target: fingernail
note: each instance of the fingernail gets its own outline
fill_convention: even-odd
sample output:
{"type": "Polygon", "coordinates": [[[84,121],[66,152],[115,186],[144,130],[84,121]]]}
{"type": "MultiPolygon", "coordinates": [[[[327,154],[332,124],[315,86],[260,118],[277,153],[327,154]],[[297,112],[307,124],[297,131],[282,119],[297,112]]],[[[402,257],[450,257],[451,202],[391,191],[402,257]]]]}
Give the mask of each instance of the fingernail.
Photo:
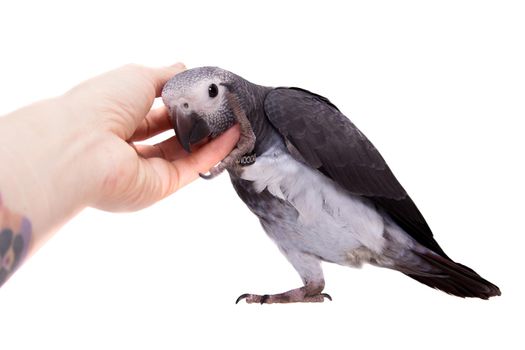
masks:
{"type": "Polygon", "coordinates": [[[186,67],[182,62],[179,62],[171,66],[174,67],[182,69],[184,69],[185,71],[186,67]]]}

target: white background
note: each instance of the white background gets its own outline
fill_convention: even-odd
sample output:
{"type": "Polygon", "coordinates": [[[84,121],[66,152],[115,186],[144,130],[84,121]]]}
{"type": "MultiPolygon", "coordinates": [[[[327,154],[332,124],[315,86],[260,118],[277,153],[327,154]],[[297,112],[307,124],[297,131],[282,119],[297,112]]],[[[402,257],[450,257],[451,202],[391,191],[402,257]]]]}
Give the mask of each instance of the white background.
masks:
{"type": "MultiPolygon", "coordinates": [[[[138,213],[114,214],[88,209],[69,223],[0,290],[0,349],[158,349],[247,348],[251,349],[472,348],[523,349],[524,280],[523,245],[524,174],[525,58],[525,12],[520,1],[415,1],[319,2],[205,2],[174,1],[112,2],[5,1],[0,7],[0,115],[38,99],[60,94],[86,78],[130,62],[161,66],[183,60],[188,66],[217,65],[235,72],[258,84],[300,86],[328,96],[375,143],[428,220],[440,243],[451,257],[476,269],[481,275],[499,285],[504,295],[489,301],[460,299],[432,290],[396,272],[370,267],[356,270],[324,263],[327,290],[334,302],[300,305],[234,305],[235,298],[243,292],[274,293],[300,286],[300,279],[234,192],[226,174],[211,182],[200,180],[158,204],[138,213]]],[[[0,171],[8,171],[10,165],[1,163],[0,171]]]]}

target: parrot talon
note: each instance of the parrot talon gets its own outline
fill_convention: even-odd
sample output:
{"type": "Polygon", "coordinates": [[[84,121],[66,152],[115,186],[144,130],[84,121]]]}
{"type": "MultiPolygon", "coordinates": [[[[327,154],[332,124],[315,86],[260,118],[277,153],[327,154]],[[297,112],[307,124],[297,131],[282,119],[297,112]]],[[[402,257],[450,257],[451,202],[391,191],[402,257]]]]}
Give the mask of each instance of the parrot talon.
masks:
{"type": "Polygon", "coordinates": [[[204,179],[209,180],[210,180],[221,174],[225,168],[224,162],[221,162],[220,164],[212,168],[211,168],[207,174],[199,173],[199,176],[204,179]]]}
{"type": "Polygon", "coordinates": [[[332,298],[329,294],[325,293],[321,293],[320,295],[329,300],[332,301],[332,298]]]}
{"type": "Polygon", "coordinates": [[[237,304],[242,300],[250,296],[250,294],[246,293],[241,295],[237,298],[237,299],[235,303],[236,304],[237,304]]]}
{"type": "Polygon", "coordinates": [[[206,174],[202,173],[199,173],[199,176],[204,179],[209,180],[211,180],[214,176],[210,173],[206,174]]]}

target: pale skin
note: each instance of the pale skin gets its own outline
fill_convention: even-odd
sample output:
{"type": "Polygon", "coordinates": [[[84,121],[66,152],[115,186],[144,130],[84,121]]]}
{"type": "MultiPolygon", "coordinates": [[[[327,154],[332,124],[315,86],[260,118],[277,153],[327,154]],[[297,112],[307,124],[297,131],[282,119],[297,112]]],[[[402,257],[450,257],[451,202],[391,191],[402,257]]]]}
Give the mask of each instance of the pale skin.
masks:
{"type": "Polygon", "coordinates": [[[28,222],[31,233],[23,254],[31,254],[40,246],[62,225],[87,206],[109,211],[134,211],[151,205],[198,178],[200,173],[205,173],[229,154],[239,139],[239,129],[236,125],[217,138],[197,148],[190,155],[184,151],[174,136],[156,145],[140,145],[133,142],[147,139],[171,128],[166,107],[151,109],[155,99],[168,79],[185,69],[182,63],[168,67],[152,68],[135,65],[128,65],[86,81],[60,96],[32,104],[0,118],[0,286],[17,267],[13,260],[20,250],[16,243],[17,232],[27,231],[28,222]]]}

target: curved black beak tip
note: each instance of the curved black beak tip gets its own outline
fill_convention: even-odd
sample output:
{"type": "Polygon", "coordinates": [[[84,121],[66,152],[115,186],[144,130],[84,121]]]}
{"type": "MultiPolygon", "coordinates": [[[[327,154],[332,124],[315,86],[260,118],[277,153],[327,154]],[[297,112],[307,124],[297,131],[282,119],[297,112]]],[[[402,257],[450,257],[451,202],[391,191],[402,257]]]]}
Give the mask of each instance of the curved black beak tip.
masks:
{"type": "Polygon", "coordinates": [[[173,126],[178,140],[185,151],[191,154],[191,144],[197,143],[210,135],[210,131],[206,122],[195,113],[185,113],[178,109],[172,117],[173,126]]]}
{"type": "MultiPolygon", "coordinates": [[[[190,144],[188,140],[189,139],[183,139],[179,137],[178,138],[179,142],[184,150],[189,153],[191,153],[191,149],[190,144]]],[[[176,132],[176,135],[180,135],[180,134],[176,132]]]]}
{"type": "Polygon", "coordinates": [[[173,126],[175,130],[176,136],[183,149],[187,151],[187,152],[191,152],[189,137],[193,124],[190,118],[182,113],[178,113],[178,112],[173,116],[172,115],[173,126]]]}

